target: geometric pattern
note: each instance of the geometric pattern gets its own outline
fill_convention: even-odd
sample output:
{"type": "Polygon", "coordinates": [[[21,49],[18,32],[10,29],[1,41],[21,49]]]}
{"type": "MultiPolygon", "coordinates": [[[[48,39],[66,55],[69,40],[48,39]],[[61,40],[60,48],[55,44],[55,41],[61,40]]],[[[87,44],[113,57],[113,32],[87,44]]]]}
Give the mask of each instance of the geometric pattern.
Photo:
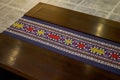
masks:
{"type": "Polygon", "coordinates": [[[112,67],[118,69],[120,69],[120,47],[115,45],[110,44],[100,41],[83,36],[79,35],[81,34],[72,33],[68,31],[58,28],[42,23],[41,23],[27,19],[23,18],[21,18],[8,28],[5,32],[7,32],[18,35],[31,40],[38,42],[47,46],[53,47],[54,48],[68,53],[69,54],[70,54],[84,58],[101,64],[112,67]]]}

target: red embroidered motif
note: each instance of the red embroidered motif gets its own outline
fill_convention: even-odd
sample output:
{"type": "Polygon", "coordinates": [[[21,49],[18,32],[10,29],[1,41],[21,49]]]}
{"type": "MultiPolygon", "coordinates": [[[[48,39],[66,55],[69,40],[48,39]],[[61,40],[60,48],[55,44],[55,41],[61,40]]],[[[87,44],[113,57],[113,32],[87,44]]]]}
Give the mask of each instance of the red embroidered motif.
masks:
{"type": "Polygon", "coordinates": [[[85,44],[80,43],[76,45],[78,46],[77,47],[81,49],[83,49],[85,46],[85,44]]]}
{"type": "Polygon", "coordinates": [[[33,31],[34,28],[32,27],[27,28],[28,31],[33,31]]]}
{"type": "Polygon", "coordinates": [[[53,34],[49,34],[48,37],[54,39],[55,40],[59,40],[61,38],[58,36],[53,34]]]}
{"type": "Polygon", "coordinates": [[[117,59],[119,58],[119,55],[117,54],[111,54],[111,57],[117,59]]]}
{"type": "Polygon", "coordinates": [[[112,59],[116,60],[120,58],[119,54],[115,53],[110,53],[110,55],[111,59],[112,59]]]}

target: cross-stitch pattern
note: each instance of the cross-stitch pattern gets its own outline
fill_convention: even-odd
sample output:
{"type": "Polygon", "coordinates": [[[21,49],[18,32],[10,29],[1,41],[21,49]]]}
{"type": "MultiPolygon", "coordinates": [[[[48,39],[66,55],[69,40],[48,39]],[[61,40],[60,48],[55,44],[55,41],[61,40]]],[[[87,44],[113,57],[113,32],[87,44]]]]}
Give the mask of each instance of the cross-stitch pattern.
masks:
{"type": "Polygon", "coordinates": [[[10,33],[14,34],[18,36],[22,36],[24,38],[30,39],[30,40],[38,42],[47,46],[49,46],[56,49],[66,52],[68,54],[72,54],[70,55],[81,57],[97,63],[111,67],[112,67],[119,70],[120,68],[120,47],[115,45],[109,44],[104,42],[98,41],[97,40],[88,38],[89,37],[81,36],[80,34],[72,33],[68,31],[58,28],[56,28],[52,26],[37,22],[33,21],[30,20],[25,18],[21,18],[8,28],[4,33],[10,33]]]}

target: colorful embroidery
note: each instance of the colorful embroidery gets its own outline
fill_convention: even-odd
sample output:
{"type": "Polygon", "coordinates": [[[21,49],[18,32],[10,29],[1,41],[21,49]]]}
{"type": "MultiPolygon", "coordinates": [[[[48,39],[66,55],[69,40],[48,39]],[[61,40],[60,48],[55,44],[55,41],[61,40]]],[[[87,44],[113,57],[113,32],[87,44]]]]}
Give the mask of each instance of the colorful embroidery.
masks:
{"type": "Polygon", "coordinates": [[[85,48],[85,44],[83,43],[77,43],[77,48],[78,48],[82,49],[85,48]]]}
{"type": "Polygon", "coordinates": [[[49,35],[48,33],[48,37],[51,39],[58,41],[60,38],[58,35],[50,33],[49,35]]]}
{"type": "Polygon", "coordinates": [[[15,34],[16,34],[23,37],[31,39],[31,40],[35,40],[43,44],[50,46],[54,48],[59,49],[73,55],[76,55],[99,63],[110,66],[120,69],[120,48],[116,46],[97,41],[75,34],[72,34],[69,32],[61,29],[55,28],[54,27],[39,23],[35,22],[22,18],[16,22],[9,28],[5,31],[15,34]],[[34,36],[34,39],[33,38],[34,36]]]}
{"type": "Polygon", "coordinates": [[[100,49],[96,47],[94,47],[89,50],[93,53],[95,53],[100,55],[104,55],[105,53],[104,49],[101,49],[100,47],[100,49]]]}
{"type": "Polygon", "coordinates": [[[24,26],[24,25],[18,22],[15,23],[11,26],[18,28],[23,28],[24,26]]]}
{"type": "Polygon", "coordinates": [[[25,29],[29,31],[30,31],[30,32],[34,30],[34,28],[33,27],[29,27],[25,29]]]}
{"type": "Polygon", "coordinates": [[[110,58],[114,60],[116,60],[120,59],[120,54],[118,53],[110,53],[110,58]]]}
{"type": "Polygon", "coordinates": [[[40,35],[44,35],[45,31],[44,33],[44,30],[37,30],[37,34],[40,35]]]}
{"type": "Polygon", "coordinates": [[[65,41],[64,41],[66,45],[71,45],[72,43],[72,39],[65,39],[65,41]]]}

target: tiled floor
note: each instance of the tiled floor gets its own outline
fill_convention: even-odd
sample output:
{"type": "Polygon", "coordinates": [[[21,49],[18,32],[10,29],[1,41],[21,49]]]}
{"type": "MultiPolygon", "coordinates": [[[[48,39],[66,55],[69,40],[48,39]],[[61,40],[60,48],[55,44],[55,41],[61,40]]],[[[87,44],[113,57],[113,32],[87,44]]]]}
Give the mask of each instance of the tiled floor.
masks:
{"type": "Polygon", "coordinates": [[[65,8],[71,9],[77,11],[85,13],[92,15],[98,16],[101,17],[108,19],[109,19],[120,22],[120,0],[0,0],[0,32],[1,32],[11,25],[14,22],[19,18],[25,14],[23,13],[25,13],[35,5],[39,2],[42,2],[65,8]]]}

